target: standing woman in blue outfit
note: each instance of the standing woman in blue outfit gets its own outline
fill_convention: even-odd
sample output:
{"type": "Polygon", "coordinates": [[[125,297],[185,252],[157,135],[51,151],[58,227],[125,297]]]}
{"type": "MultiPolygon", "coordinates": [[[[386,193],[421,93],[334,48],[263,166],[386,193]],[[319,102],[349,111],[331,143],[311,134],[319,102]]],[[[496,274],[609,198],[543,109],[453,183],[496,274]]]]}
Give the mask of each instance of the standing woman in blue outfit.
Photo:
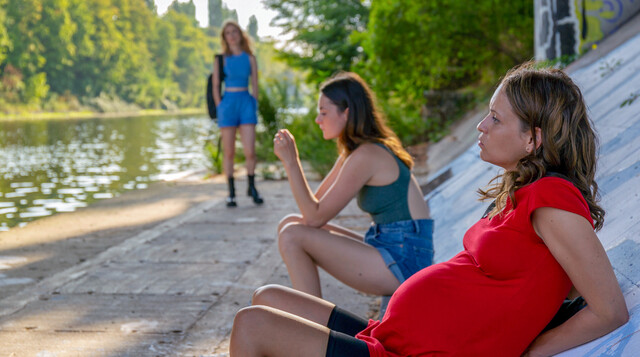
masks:
{"type": "Polygon", "coordinates": [[[250,48],[248,37],[235,21],[227,21],[222,25],[221,38],[221,43],[223,51],[223,65],[225,89],[223,99],[219,90],[220,76],[217,58],[214,64],[213,87],[213,95],[219,119],[218,121],[223,145],[223,168],[228,180],[229,195],[226,202],[228,207],[235,207],[234,163],[236,131],[239,130],[244,152],[248,181],[248,194],[256,204],[262,204],[263,200],[256,189],[254,172],[256,164],[255,143],[255,126],[257,122],[258,76],[256,59],[250,48]],[[247,89],[251,81],[251,94],[247,89]]]}
{"type": "Polygon", "coordinates": [[[321,288],[318,273],[318,266],[345,284],[363,292],[379,295],[391,295],[402,282],[416,272],[432,263],[433,251],[432,236],[434,223],[429,217],[429,211],[418,183],[410,171],[413,164],[412,158],[403,148],[399,139],[387,126],[381,112],[377,110],[373,94],[364,81],[355,73],[339,73],[321,85],[316,121],[326,140],[337,139],[339,156],[333,167],[314,193],[309,187],[302,169],[294,137],[287,129],[279,130],[274,139],[274,151],[284,165],[293,194],[301,214],[292,214],[283,218],[278,228],[278,242],[281,255],[287,267],[293,288],[321,298],[321,288]],[[365,236],[329,222],[356,196],[360,208],[371,215],[373,222],[365,236]]]}

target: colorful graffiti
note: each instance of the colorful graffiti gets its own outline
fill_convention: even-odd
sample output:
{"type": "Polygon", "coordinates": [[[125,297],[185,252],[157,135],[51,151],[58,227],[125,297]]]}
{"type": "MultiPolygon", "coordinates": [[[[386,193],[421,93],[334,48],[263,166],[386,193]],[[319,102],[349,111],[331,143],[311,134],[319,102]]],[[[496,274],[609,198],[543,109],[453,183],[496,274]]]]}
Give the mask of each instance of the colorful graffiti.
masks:
{"type": "Polygon", "coordinates": [[[539,60],[560,58],[564,56],[574,56],[585,52],[591,48],[608,35],[614,32],[626,21],[640,11],[640,0],[535,0],[535,57],[539,60]]]}

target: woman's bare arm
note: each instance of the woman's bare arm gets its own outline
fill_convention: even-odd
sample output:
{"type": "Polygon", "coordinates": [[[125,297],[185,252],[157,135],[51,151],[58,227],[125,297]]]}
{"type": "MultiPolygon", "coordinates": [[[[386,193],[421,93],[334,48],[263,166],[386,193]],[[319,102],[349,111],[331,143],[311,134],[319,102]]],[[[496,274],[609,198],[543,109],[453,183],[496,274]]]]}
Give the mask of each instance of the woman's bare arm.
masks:
{"type": "Polygon", "coordinates": [[[257,100],[258,100],[259,91],[258,82],[258,74],[257,61],[255,57],[256,56],[250,56],[251,74],[250,81],[251,79],[251,88],[253,97],[257,100]]]}
{"type": "Polygon", "coordinates": [[[274,143],[274,151],[283,163],[288,176],[293,195],[300,210],[305,224],[315,227],[321,227],[337,215],[369,180],[375,172],[375,167],[372,163],[377,159],[369,150],[363,150],[362,145],[347,157],[337,173],[335,181],[319,199],[312,192],[304,175],[296,147],[295,140],[289,131],[285,129],[277,133],[274,143]]]}
{"type": "Polygon", "coordinates": [[[535,339],[527,351],[527,356],[548,356],[583,344],[610,332],[628,321],[628,311],[620,288],[607,255],[591,225],[586,219],[576,214],[555,208],[545,207],[535,210],[532,216],[533,227],[568,275],[577,291],[582,295],[588,305],[563,324],[542,334],[535,339]]]}

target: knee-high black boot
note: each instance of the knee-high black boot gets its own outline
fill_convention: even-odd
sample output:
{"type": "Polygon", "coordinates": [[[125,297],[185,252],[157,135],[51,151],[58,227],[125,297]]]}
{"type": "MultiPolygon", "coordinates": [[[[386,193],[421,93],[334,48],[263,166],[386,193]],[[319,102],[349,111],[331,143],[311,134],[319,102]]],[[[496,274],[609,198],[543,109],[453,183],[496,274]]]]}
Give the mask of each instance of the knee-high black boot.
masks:
{"type": "Polygon", "coordinates": [[[260,195],[255,187],[255,175],[248,175],[248,193],[247,191],[248,196],[252,197],[255,204],[262,204],[264,201],[260,195]]]}
{"type": "Polygon", "coordinates": [[[237,205],[235,199],[235,190],[234,179],[231,175],[231,177],[228,177],[228,185],[229,195],[226,200],[226,206],[229,207],[236,207],[237,205]]]}

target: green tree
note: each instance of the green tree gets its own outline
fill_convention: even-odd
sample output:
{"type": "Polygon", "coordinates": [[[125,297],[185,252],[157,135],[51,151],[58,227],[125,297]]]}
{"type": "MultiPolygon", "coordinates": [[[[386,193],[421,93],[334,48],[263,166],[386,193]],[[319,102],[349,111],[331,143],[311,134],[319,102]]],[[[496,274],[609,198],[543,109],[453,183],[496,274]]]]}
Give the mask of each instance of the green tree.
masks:
{"type": "Polygon", "coordinates": [[[223,20],[222,0],[208,0],[208,10],[209,26],[220,28],[222,24],[223,20]]]}
{"type": "Polygon", "coordinates": [[[9,35],[5,26],[7,19],[6,13],[4,9],[5,9],[8,0],[0,0],[0,69],[4,67],[5,61],[7,54],[11,48],[11,42],[9,38],[9,35]]]}
{"type": "Polygon", "coordinates": [[[179,13],[185,14],[186,15],[193,19],[195,19],[196,14],[196,10],[195,5],[192,0],[191,0],[187,3],[182,3],[177,0],[175,0],[169,5],[169,10],[173,10],[179,13]]]}
{"type": "Polygon", "coordinates": [[[379,0],[372,3],[368,30],[363,42],[369,57],[369,67],[378,89],[419,96],[425,89],[458,89],[485,77],[494,77],[513,65],[531,58],[533,54],[533,0],[500,3],[490,0],[484,0],[471,2],[460,0],[427,0],[418,2],[407,0],[379,0]]]}
{"type": "Polygon", "coordinates": [[[202,104],[204,99],[202,87],[203,81],[210,70],[211,66],[209,61],[214,57],[210,46],[203,46],[203,44],[208,44],[210,40],[206,38],[204,32],[194,24],[188,16],[174,11],[168,11],[164,19],[172,24],[175,30],[175,36],[177,46],[176,51],[176,58],[174,62],[172,79],[179,89],[179,93],[172,93],[172,100],[177,102],[181,106],[198,106],[202,104]]]}
{"type": "Polygon", "coordinates": [[[465,109],[464,105],[473,97],[471,86],[479,86],[481,92],[483,87],[496,81],[507,69],[533,57],[533,0],[517,2],[498,3],[492,0],[483,0],[471,2],[459,0],[428,0],[417,2],[406,0],[379,0],[372,3],[367,33],[363,34],[363,46],[368,56],[367,62],[361,68],[366,74],[384,107],[391,125],[405,143],[415,143],[427,140],[437,140],[445,133],[448,126],[465,109]]]}
{"type": "Polygon", "coordinates": [[[16,68],[27,78],[39,72],[44,64],[46,60],[44,56],[44,48],[37,34],[38,24],[42,19],[42,14],[43,6],[41,0],[10,0],[7,2],[6,23],[6,27],[8,31],[9,40],[12,44],[12,50],[7,53],[6,62],[13,65],[16,68]]]}
{"type": "Polygon", "coordinates": [[[157,7],[155,3],[155,0],[144,0],[147,6],[153,13],[157,13],[157,7]]]}
{"type": "MultiPolygon", "coordinates": [[[[73,79],[72,74],[70,70],[74,65],[76,54],[76,46],[72,38],[77,30],[77,25],[73,22],[69,11],[71,4],[71,0],[42,0],[42,19],[38,22],[37,26],[34,30],[43,47],[45,59],[42,69],[47,75],[46,76],[52,91],[57,92],[62,92],[71,87],[73,79]]],[[[36,81],[40,83],[45,79],[41,78],[36,81]]]]}
{"type": "Polygon", "coordinates": [[[249,22],[247,27],[247,31],[252,38],[257,41],[259,39],[258,34],[258,24],[257,19],[254,14],[249,18],[249,22]]]}
{"type": "Polygon", "coordinates": [[[364,1],[356,0],[338,0],[334,1],[316,0],[301,1],[295,0],[265,0],[264,4],[270,9],[278,12],[271,24],[281,27],[283,34],[292,36],[287,45],[279,54],[292,66],[309,71],[309,82],[317,83],[325,79],[330,75],[339,70],[350,70],[354,64],[364,60],[364,54],[360,44],[361,38],[353,35],[366,31],[369,10],[364,1]]]}
{"type": "Polygon", "coordinates": [[[225,5],[227,4],[223,4],[222,8],[223,20],[232,20],[236,22],[237,23],[238,22],[238,18],[237,11],[234,9],[230,9],[225,5]]]}

